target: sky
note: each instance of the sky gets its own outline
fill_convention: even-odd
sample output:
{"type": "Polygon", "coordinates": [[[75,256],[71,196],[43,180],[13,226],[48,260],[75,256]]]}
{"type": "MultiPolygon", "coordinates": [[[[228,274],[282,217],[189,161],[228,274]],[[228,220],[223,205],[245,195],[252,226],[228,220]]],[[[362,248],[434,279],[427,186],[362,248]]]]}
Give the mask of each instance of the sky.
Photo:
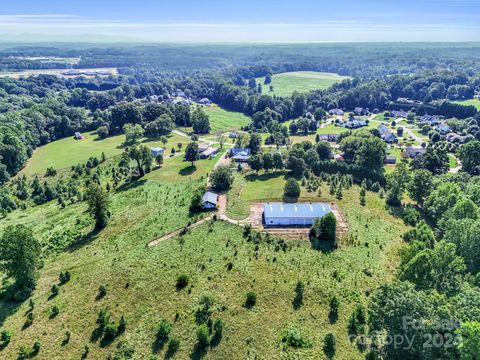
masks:
{"type": "Polygon", "coordinates": [[[480,41],[480,0],[271,0],[167,0],[0,0],[0,42],[11,41],[57,40],[62,41],[134,41],[157,42],[211,42],[216,43],[235,42],[347,42],[480,41]]]}

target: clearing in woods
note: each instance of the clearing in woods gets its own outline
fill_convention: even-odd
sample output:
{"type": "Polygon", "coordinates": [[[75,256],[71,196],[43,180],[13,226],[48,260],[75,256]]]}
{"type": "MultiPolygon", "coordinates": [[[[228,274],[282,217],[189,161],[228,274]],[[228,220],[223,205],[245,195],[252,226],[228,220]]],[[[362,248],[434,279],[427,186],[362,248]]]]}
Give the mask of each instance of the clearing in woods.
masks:
{"type": "Polygon", "coordinates": [[[225,110],[218,106],[214,104],[210,107],[206,106],[203,109],[209,117],[210,125],[211,129],[211,133],[222,131],[235,130],[247,125],[251,122],[251,119],[243,114],[238,112],[234,112],[225,110]]]}
{"type": "Polygon", "coordinates": [[[272,75],[272,84],[264,84],[264,76],[256,79],[257,84],[262,84],[263,94],[282,96],[290,96],[295,91],[304,93],[315,90],[325,89],[336,83],[348,78],[348,77],[332,73],[328,73],[307,71],[301,71],[297,72],[291,72],[276,74],[272,75]],[[273,91],[268,90],[270,85],[273,85],[273,91]]]}

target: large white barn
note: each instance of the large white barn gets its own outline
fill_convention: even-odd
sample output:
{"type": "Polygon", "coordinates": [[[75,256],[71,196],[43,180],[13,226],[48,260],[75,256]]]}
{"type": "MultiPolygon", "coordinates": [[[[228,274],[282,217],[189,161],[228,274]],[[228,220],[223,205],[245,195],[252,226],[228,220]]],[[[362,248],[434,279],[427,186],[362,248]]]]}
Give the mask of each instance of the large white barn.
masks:
{"type": "Polygon", "coordinates": [[[264,206],[264,220],[265,226],[311,226],[317,218],[322,217],[331,211],[331,206],[326,203],[296,203],[292,204],[282,203],[266,203],[264,206]]]}

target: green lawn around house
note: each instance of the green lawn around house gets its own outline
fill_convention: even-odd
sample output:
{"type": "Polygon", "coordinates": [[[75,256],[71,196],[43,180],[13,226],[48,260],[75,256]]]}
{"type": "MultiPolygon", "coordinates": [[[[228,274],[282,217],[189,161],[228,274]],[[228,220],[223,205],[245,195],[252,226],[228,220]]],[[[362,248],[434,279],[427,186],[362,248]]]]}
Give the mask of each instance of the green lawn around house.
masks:
{"type": "MultiPolygon", "coordinates": [[[[52,167],[58,170],[67,168],[80,163],[84,163],[91,157],[101,158],[102,151],[107,157],[112,157],[121,154],[124,150],[123,142],[125,141],[125,136],[121,135],[111,136],[104,139],[99,138],[94,131],[83,134],[86,139],[80,140],[76,140],[72,137],[61,139],[37,148],[25,167],[20,174],[30,175],[37,174],[44,174],[48,167],[52,167]]],[[[190,140],[175,134],[167,136],[168,141],[165,146],[168,155],[173,147],[178,151],[177,144],[181,142],[183,151],[190,140]]],[[[163,147],[163,143],[156,139],[145,139],[140,143],[149,147],[163,147]]]]}

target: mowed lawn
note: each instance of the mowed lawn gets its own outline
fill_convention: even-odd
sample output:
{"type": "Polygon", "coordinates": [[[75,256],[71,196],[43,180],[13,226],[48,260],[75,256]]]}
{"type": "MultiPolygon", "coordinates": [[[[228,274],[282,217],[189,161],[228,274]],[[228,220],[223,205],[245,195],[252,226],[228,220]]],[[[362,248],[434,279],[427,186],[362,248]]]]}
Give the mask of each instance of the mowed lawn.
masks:
{"type": "Polygon", "coordinates": [[[220,131],[235,130],[250,124],[251,119],[243,114],[238,112],[233,112],[225,110],[215,104],[210,107],[206,106],[202,109],[208,114],[211,128],[211,133],[214,133],[220,131]]]}
{"type": "Polygon", "coordinates": [[[336,83],[348,78],[347,77],[332,73],[328,73],[307,71],[301,71],[297,72],[291,72],[276,74],[272,75],[272,83],[264,85],[264,77],[258,78],[255,80],[263,86],[263,94],[282,96],[289,96],[295,91],[304,93],[315,90],[325,89],[336,83]],[[273,91],[268,90],[270,85],[273,85],[273,91]]]}
{"type": "Polygon", "coordinates": [[[200,179],[206,179],[207,175],[212,169],[222,155],[226,151],[225,148],[213,158],[197,160],[192,167],[190,162],[183,160],[183,153],[177,156],[164,158],[164,162],[160,168],[155,167],[153,171],[146,175],[144,178],[155,181],[188,181],[200,179]]]}
{"type": "MultiPolygon", "coordinates": [[[[124,135],[117,135],[102,139],[97,136],[95,132],[84,133],[85,140],[76,140],[72,137],[61,139],[40,147],[36,149],[33,155],[29,160],[26,166],[20,173],[27,175],[40,174],[44,174],[48,167],[52,167],[59,170],[81,163],[85,163],[90,157],[95,157],[100,158],[103,151],[108,158],[122,153],[124,149],[123,144],[125,137],[124,135]]],[[[177,143],[182,143],[182,152],[190,141],[187,138],[174,134],[167,137],[168,141],[165,146],[169,155],[172,147],[177,148],[177,143]]],[[[144,139],[142,144],[152,147],[158,146],[163,148],[163,144],[157,139],[144,139]]]]}
{"type": "Polygon", "coordinates": [[[480,99],[468,99],[470,100],[459,101],[455,101],[455,103],[456,103],[467,106],[472,105],[476,107],[479,112],[480,110],[480,99]]]}

